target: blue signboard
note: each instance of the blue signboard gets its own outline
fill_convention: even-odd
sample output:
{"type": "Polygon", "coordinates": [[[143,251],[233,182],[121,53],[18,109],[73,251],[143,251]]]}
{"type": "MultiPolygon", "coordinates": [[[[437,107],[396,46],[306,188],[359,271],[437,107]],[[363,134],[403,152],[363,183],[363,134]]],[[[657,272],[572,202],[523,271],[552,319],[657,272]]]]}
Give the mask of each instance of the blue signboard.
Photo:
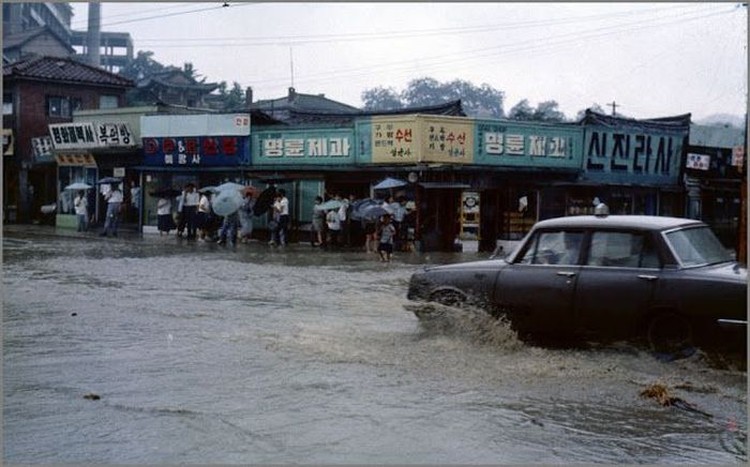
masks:
{"type": "Polygon", "coordinates": [[[675,185],[679,184],[680,163],[688,130],[661,130],[650,128],[623,126],[618,127],[594,126],[585,128],[583,153],[584,161],[584,179],[604,183],[617,183],[651,185],[675,185]]]}
{"type": "Polygon", "coordinates": [[[273,165],[352,165],[355,159],[354,154],[354,134],[352,129],[315,129],[253,132],[252,137],[254,158],[252,166],[273,165]]]}
{"type": "Polygon", "coordinates": [[[475,120],[475,164],[497,166],[561,169],[581,169],[581,150],[583,131],[579,126],[561,124],[527,123],[503,120],[475,120]]]}
{"type": "Polygon", "coordinates": [[[248,136],[192,136],[188,137],[153,137],[143,138],[144,164],[149,166],[174,167],[204,167],[249,165],[251,161],[250,155],[249,140],[248,136]]]}

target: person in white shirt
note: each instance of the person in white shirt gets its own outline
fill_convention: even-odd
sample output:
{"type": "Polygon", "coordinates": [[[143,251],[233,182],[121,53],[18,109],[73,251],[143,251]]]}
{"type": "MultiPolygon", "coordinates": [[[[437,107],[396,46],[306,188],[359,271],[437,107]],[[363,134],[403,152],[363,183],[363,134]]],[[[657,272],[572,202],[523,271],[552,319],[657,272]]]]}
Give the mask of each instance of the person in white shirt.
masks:
{"type": "Polygon", "coordinates": [[[283,189],[279,189],[277,199],[273,205],[274,212],[278,217],[278,225],[274,232],[273,237],[270,243],[273,244],[277,244],[280,246],[285,246],[287,242],[287,233],[290,219],[289,212],[289,202],[286,196],[286,191],[283,189]]]}
{"type": "Polygon", "coordinates": [[[190,183],[185,186],[185,191],[183,195],[183,209],[182,214],[185,220],[185,224],[187,231],[187,239],[195,239],[197,231],[196,221],[197,209],[200,200],[198,192],[195,189],[195,184],[190,183]]]}
{"type": "Polygon", "coordinates": [[[77,232],[83,232],[87,231],[88,227],[88,203],[87,199],[85,195],[85,191],[79,191],[74,201],[75,212],[77,217],[78,225],[77,232]]]}
{"type": "Polygon", "coordinates": [[[157,204],[157,213],[158,229],[160,233],[160,236],[166,233],[168,235],[170,230],[174,229],[176,227],[172,218],[172,203],[171,199],[164,197],[158,199],[157,204]]]}
{"type": "Polygon", "coordinates": [[[117,229],[119,222],[119,218],[121,207],[123,200],[123,194],[119,187],[119,184],[111,184],[111,189],[104,196],[108,203],[105,223],[103,231],[100,234],[100,236],[107,236],[110,231],[113,236],[117,237],[117,229]]]}
{"type": "Polygon", "coordinates": [[[326,216],[327,227],[328,233],[328,245],[335,248],[339,245],[340,240],[341,224],[341,220],[337,209],[332,209],[334,210],[330,210],[326,216]]]}

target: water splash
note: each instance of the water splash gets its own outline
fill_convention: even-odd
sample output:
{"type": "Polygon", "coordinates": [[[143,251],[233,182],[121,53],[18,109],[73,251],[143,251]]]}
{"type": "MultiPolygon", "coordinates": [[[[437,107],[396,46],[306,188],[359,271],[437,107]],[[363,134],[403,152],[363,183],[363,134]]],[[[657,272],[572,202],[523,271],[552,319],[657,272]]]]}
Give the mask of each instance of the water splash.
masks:
{"type": "Polygon", "coordinates": [[[447,335],[470,339],[478,344],[500,347],[506,350],[516,350],[524,346],[518,337],[516,331],[511,328],[510,322],[505,319],[493,317],[481,309],[468,306],[456,307],[448,306],[432,302],[426,303],[412,303],[404,304],[405,309],[414,313],[419,319],[421,328],[427,333],[433,335],[447,335]]]}

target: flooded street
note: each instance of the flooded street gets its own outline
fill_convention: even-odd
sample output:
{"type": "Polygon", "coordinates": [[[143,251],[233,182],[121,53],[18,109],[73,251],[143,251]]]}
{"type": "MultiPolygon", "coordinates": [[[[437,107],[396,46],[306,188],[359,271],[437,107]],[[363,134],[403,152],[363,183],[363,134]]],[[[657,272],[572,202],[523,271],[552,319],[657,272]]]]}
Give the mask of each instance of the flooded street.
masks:
{"type": "Polygon", "coordinates": [[[450,308],[428,326],[404,308],[408,278],[422,263],[473,260],[477,254],[402,254],[386,265],[361,252],[323,252],[302,243],[278,250],[259,243],[227,248],[200,243],[180,243],[174,238],[121,239],[30,237],[5,236],[3,242],[3,409],[4,463],[467,463],[695,463],[738,464],[746,462],[747,372],[710,363],[701,352],[678,362],[661,362],[649,354],[624,344],[595,349],[545,349],[523,345],[502,323],[450,308]],[[661,383],[689,407],[665,406],[639,395],[648,385],[661,383]]]}

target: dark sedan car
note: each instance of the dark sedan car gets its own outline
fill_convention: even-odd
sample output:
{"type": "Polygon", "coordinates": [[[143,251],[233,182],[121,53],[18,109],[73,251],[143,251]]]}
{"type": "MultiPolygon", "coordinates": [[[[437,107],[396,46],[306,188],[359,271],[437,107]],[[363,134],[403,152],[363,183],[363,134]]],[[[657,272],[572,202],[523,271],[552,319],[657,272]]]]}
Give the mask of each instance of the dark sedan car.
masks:
{"type": "Polygon", "coordinates": [[[408,299],[437,302],[448,305],[476,304],[494,315],[507,317],[521,337],[569,338],[603,340],[628,339],[644,337],[654,350],[673,351],[691,345],[725,341],[725,335],[733,335],[738,341],[745,342],[747,318],[747,269],[735,261],[706,224],[695,220],[669,217],[612,215],[608,216],[573,216],[541,221],[536,224],[514,252],[506,258],[423,268],[412,276],[408,292],[408,299]]]}

